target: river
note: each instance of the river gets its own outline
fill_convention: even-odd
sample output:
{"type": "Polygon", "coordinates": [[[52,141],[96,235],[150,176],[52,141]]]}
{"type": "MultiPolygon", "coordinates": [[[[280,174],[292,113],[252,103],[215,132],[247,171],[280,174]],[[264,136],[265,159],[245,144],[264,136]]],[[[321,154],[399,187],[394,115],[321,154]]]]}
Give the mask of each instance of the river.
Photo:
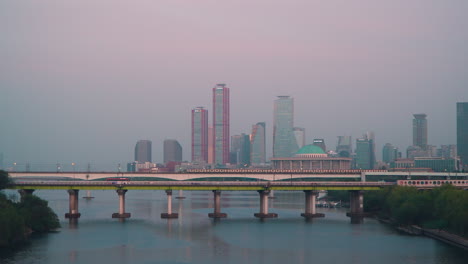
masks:
{"type": "Polygon", "coordinates": [[[270,212],[279,213],[279,218],[262,221],[253,217],[254,213],[258,212],[259,200],[257,192],[222,192],[222,212],[227,213],[228,218],[217,221],[208,218],[207,214],[212,212],[212,192],[184,192],[185,200],[173,200],[173,209],[179,213],[179,218],[170,220],[160,219],[160,213],[165,212],[166,206],[166,194],[162,191],[128,191],[126,197],[126,211],[132,214],[131,218],[121,222],[117,219],[111,219],[111,214],[118,211],[118,195],[113,191],[94,191],[90,193],[96,198],[88,200],[80,198],[86,194],[80,190],[79,208],[82,215],[77,224],[72,224],[63,217],[68,210],[68,194],[63,191],[35,191],[35,194],[49,201],[49,205],[60,216],[62,228],[58,232],[34,237],[30,244],[11,254],[0,256],[0,263],[5,264],[36,263],[61,264],[66,263],[88,264],[97,263],[204,263],[270,263],[377,263],[381,264],[408,263],[416,264],[443,263],[468,263],[468,252],[425,237],[410,236],[400,233],[373,219],[365,219],[364,224],[351,224],[350,219],[345,216],[346,209],[317,209],[326,217],[308,222],[300,217],[304,204],[304,194],[300,192],[275,192],[276,199],[270,199],[270,212]]]}

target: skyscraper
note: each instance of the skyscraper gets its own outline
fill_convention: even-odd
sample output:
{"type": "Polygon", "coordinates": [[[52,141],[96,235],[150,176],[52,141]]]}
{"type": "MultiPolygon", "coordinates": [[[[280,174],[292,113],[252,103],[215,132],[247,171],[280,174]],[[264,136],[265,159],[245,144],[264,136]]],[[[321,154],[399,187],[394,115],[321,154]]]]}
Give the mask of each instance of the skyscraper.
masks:
{"type": "Polygon", "coordinates": [[[182,162],[182,148],[178,141],[174,139],[168,139],[164,140],[163,150],[164,158],[164,162],[165,164],[171,161],[176,162],[182,162]]]}
{"type": "Polygon", "coordinates": [[[136,143],[135,150],[135,160],[139,163],[152,162],[152,142],[149,140],[140,140],[136,143]]]}
{"type": "Polygon", "coordinates": [[[390,143],[386,143],[383,148],[382,153],[382,161],[388,164],[389,164],[395,160],[397,159],[398,153],[398,149],[391,144],[390,143]]]}
{"type": "Polygon", "coordinates": [[[372,132],[368,132],[368,133],[363,136],[363,137],[356,140],[356,156],[355,167],[358,169],[365,169],[363,170],[373,169],[375,165],[375,147],[374,136],[372,132]]]}
{"type": "Polygon", "coordinates": [[[426,114],[414,114],[413,125],[413,146],[418,146],[425,151],[428,143],[428,134],[427,125],[426,114]]]}
{"type": "Polygon", "coordinates": [[[337,152],[339,157],[351,157],[352,149],[352,141],[351,136],[338,136],[338,143],[336,148],[336,152],[337,152]]]}
{"type": "Polygon", "coordinates": [[[278,96],[278,98],[274,103],[274,116],[273,139],[273,157],[292,157],[298,150],[298,145],[294,136],[293,128],[294,108],[294,103],[293,99],[288,96],[278,96]]]}
{"type": "Polygon", "coordinates": [[[457,105],[457,151],[463,165],[463,168],[466,172],[468,169],[468,102],[458,102],[457,105]]]}
{"type": "Polygon", "coordinates": [[[251,147],[250,153],[251,163],[253,165],[261,165],[266,163],[266,128],[265,122],[260,122],[252,126],[252,132],[250,137],[251,147]]]}
{"type": "Polygon", "coordinates": [[[293,130],[294,136],[296,140],[297,146],[298,144],[298,149],[303,148],[301,147],[305,146],[305,128],[298,127],[294,127],[293,130]]]}
{"type": "Polygon", "coordinates": [[[208,111],[202,107],[197,107],[192,110],[192,162],[208,162],[208,111]]]}
{"type": "Polygon", "coordinates": [[[243,133],[240,135],[235,135],[231,137],[231,153],[232,157],[231,162],[233,164],[237,164],[241,167],[246,167],[250,165],[250,136],[243,133]]]}
{"type": "Polygon", "coordinates": [[[314,139],[313,141],[313,145],[320,147],[324,152],[328,151],[326,149],[325,140],[323,139],[314,139]]]}
{"type": "Polygon", "coordinates": [[[213,123],[214,133],[213,137],[214,145],[214,152],[213,156],[215,165],[224,165],[229,162],[229,151],[230,127],[229,100],[229,88],[226,87],[225,84],[217,84],[213,89],[213,123]]]}

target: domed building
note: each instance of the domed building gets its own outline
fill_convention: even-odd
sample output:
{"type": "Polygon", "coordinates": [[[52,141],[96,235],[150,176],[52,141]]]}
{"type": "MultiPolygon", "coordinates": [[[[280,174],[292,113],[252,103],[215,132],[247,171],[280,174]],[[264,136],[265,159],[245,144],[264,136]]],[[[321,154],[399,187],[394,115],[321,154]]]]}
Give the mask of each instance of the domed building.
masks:
{"type": "Polygon", "coordinates": [[[271,159],[273,169],[290,170],[347,170],[351,169],[351,158],[337,157],[328,157],[328,156],[321,147],[314,145],[310,144],[303,147],[296,153],[294,157],[284,158],[279,158],[281,157],[271,159]]]}

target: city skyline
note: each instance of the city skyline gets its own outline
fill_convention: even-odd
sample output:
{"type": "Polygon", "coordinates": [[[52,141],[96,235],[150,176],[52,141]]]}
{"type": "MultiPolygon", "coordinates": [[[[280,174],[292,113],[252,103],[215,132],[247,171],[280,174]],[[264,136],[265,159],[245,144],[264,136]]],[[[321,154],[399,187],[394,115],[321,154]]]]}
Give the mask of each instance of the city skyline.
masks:
{"type": "Polygon", "coordinates": [[[288,95],[295,98],[295,123],[306,130],[307,145],[313,138],[323,138],[332,151],[336,145],[337,136],[352,136],[353,141],[368,130],[376,133],[376,152],[380,156],[383,144],[390,143],[403,152],[412,144],[411,118],[414,113],[425,113],[428,117],[429,144],[438,146],[456,144],[456,128],[455,103],[468,101],[466,68],[468,33],[464,11],[468,9],[468,2],[410,1],[397,0],[378,4],[370,0],[342,2],[339,6],[331,2],[264,2],[272,7],[265,11],[262,4],[254,5],[246,2],[213,4],[203,0],[197,3],[183,2],[122,2],[118,6],[107,0],[98,3],[83,1],[76,3],[42,1],[31,14],[29,4],[10,1],[0,2],[0,30],[4,33],[0,45],[0,122],[2,129],[0,145],[4,165],[31,163],[31,168],[42,163],[75,163],[79,166],[95,162],[109,164],[109,169],[133,159],[131,151],[137,139],[150,139],[153,143],[153,161],[163,161],[163,142],[165,138],[176,138],[187,153],[190,148],[190,110],[201,104],[211,111],[209,88],[218,83],[227,83],[231,89],[230,134],[249,133],[251,125],[261,121],[266,123],[267,158],[272,157],[273,101],[277,95],[288,95]]]}

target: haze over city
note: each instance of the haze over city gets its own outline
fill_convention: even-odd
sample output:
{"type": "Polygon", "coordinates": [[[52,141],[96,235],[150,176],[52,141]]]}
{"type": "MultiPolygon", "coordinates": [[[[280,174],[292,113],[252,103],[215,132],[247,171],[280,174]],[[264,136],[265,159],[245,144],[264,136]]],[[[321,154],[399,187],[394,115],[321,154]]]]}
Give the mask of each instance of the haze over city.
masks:
{"type": "Polygon", "coordinates": [[[384,143],[391,143],[403,151],[412,143],[412,114],[426,113],[428,122],[428,142],[433,145],[456,144],[455,102],[468,102],[467,48],[468,38],[467,2],[426,0],[412,1],[236,1],[231,3],[212,1],[103,1],[70,2],[54,1],[1,1],[0,6],[0,118],[1,127],[0,151],[4,156],[4,163],[77,163],[84,167],[89,162],[100,164],[114,164],[132,161],[136,140],[147,139],[152,140],[154,161],[162,163],[162,147],[164,139],[175,138],[182,144],[185,160],[190,160],[190,110],[201,105],[211,110],[212,88],[218,83],[225,83],[230,89],[230,105],[231,135],[251,132],[251,125],[266,121],[267,149],[270,158],[272,146],[273,101],[280,95],[289,95],[295,99],[295,126],[304,127],[308,145],[315,138],[324,138],[329,149],[335,149],[338,135],[348,135],[357,138],[367,131],[374,131],[378,160],[384,143]]]}

